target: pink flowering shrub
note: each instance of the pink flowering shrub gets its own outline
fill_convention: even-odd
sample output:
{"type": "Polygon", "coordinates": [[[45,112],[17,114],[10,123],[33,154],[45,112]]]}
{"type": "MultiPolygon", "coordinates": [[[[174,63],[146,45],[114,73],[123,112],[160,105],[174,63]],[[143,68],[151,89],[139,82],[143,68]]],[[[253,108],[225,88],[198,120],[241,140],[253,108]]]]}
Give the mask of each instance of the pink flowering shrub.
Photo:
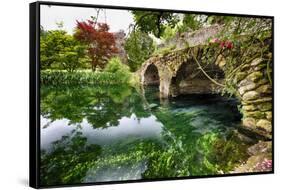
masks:
{"type": "Polygon", "coordinates": [[[255,169],[255,170],[260,171],[271,171],[272,169],[272,160],[270,160],[264,159],[263,161],[256,164],[255,169]]]}
{"type": "Polygon", "coordinates": [[[215,44],[219,45],[220,48],[232,49],[234,46],[233,42],[232,42],[229,40],[221,40],[217,38],[214,38],[210,40],[209,43],[211,44],[215,44]]]}

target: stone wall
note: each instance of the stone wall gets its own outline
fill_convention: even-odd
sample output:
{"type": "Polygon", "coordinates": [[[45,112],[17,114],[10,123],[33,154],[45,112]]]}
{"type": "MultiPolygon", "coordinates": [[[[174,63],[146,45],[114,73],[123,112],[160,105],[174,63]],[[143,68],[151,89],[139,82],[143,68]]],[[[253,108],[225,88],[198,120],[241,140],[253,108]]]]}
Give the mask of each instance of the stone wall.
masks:
{"type": "Polygon", "coordinates": [[[240,95],[241,99],[243,118],[243,125],[248,129],[264,136],[268,138],[272,138],[272,85],[269,80],[268,73],[270,76],[272,71],[267,69],[267,62],[263,61],[261,58],[257,58],[250,63],[241,68],[241,70],[236,74],[237,86],[238,94],[240,95]]]}
{"type": "Polygon", "coordinates": [[[200,45],[207,44],[209,39],[216,36],[222,29],[222,26],[218,25],[211,25],[213,26],[206,27],[196,31],[190,32],[184,32],[180,34],[179,33],[177,34],[171,39],[162,44],[159,45],[159,48],[163,48],[168,47],[175,46],[176,49],[180,49],[188,47],[192,47],[200,45]]]}

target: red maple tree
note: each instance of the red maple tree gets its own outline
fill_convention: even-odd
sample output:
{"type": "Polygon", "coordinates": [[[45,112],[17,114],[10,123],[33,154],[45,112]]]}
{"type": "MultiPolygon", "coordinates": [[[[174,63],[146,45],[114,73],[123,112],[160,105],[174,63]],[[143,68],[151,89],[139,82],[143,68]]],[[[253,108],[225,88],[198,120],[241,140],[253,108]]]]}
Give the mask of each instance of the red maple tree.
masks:
{"type": "Polygon", "coordinates": [[[118,51],[115,45],[115,39],[113,33],[109,32],[109,27],[106,23],[102,23],[94,22],[90,20],[87,20],[87,22],[83,21],[82,22],[76,21],[77,23],[76,30],[74,36],[76,39],[88,45],[88,49],[89,57],[90,57],[92,61],[91,62],[92,70],[95,71],[96,67],[99,66],[102,68],[104,68],[109,58],[114,54],[118,52],[118,51]]]}

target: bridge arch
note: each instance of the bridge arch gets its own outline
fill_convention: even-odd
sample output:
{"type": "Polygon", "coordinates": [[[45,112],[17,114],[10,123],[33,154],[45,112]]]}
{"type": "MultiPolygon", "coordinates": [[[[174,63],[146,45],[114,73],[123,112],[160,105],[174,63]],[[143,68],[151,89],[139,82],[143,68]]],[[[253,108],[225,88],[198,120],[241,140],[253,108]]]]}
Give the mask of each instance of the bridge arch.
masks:
{"type": "MultiPolygon", "coordinates": [[[[172,96],[176,96],[180,94],[209,94],[218,93],[221,88],[208,79],[206,75],[199,69],[197,64],[196,64],[194,59],[188,59],[180,64],[178,67],[171,80],[170,87],[170,95],[172,96]]],[[[218,81],[223,84],[224,76],[224,71],[217,65],[213,64],[209,64],[209,65],[204,66],[204,70],[207,74],[209,76],[217,81],[218,81]]]]}
{"type": "Polygon", "coordinates": [[[159,85],[160,83],[160,79],[159,72],[157,66],[156,67],[154,63],[150,63],[152,64],[148,64],[145,70],[144,69],[143,78],[142,84],[145,85],[159,85]]]}

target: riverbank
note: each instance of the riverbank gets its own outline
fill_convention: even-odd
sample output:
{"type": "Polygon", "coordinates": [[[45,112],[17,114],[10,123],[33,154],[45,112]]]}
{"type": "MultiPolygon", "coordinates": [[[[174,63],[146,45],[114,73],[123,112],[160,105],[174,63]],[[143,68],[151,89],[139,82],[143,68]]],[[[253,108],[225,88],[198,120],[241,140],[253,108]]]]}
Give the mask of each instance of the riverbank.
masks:
{"type": "Polygon", "coordinates": [[[271,172],[272,170],[272,142],[270,141],[259,141],[259,142],[255,144],[247,149],[247,152],[250,156],[247,160],[246,162],[235,168],[233,172],[230,173],[243,173],[262,172],[271,172]]]}
{"type": "Polygon", "coordinates": [[[98,72],[100,71],[93,72],[90,70],[80,70],[72,72],[68,72],[63,70],[44,70],[40,72],[40,80],[41,84],[49,86],[49,85],[53,86],[64,85],[87,85],[98,84],[103,85],[105,84],[110,85],[127,84],[131,86],[132,86],[136,85],[137,81],[136,77],[132,73],[128,73],[125,75],[121,73],[103,72],[98,72]]]}

